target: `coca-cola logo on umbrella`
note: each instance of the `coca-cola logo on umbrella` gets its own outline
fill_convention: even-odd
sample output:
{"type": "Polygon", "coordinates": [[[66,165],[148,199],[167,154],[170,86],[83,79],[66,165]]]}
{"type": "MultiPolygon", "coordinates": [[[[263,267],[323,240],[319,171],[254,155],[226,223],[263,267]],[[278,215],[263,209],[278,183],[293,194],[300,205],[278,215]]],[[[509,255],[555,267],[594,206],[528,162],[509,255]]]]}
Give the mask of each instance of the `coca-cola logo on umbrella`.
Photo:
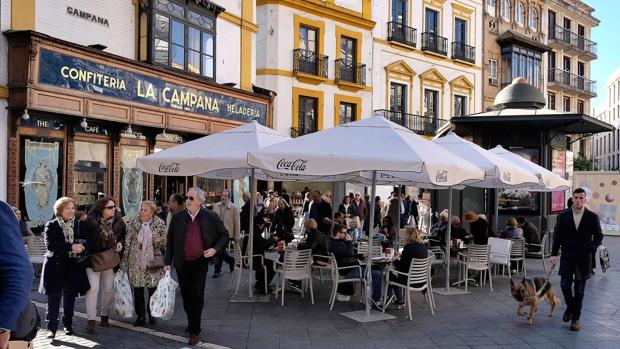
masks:
{"type": "Polygon", "coordinates": [[[436,174],[436,182],[439,183],[444,183],[448,182],[448,174],[447,170],[438,170],[436,174]]]}
{"type": "Polygon", "coordinates": [[[159,168],[159,172],[162,173],[176,173],[180,172],[180,167],[181,169],[180,163],[176,162],[172,162],[174,163],[160,163],[159,168]]]}
{"type": "Polygon", "coordinates": [[[512,181],[511,180],[511,173],[507,171],[503,173],[503,179],[508,182],[512,181]]]}
{"type": "Polygon", "coordinates": [[[282,159],[277,163],[276,168],[279,170],[293,171],[298,172],[302,172],[306,170],[306,165],[307,167],[308,160],[299,159],[293,160],[282,159]]]}

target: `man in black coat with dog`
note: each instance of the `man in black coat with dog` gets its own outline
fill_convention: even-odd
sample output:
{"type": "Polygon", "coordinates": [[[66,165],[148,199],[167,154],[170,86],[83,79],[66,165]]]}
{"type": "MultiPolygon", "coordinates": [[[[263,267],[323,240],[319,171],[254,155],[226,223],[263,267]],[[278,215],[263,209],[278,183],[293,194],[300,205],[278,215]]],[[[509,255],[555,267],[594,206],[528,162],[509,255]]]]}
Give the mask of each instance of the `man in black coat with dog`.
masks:
{"type": "Polygon", "coordinates": [[[567,307],[562,319],[565,323],[571,321],[570,330],[579,331],[580,327],[579,323],[584,295],[586,280],[589,279],[592,266],[592,254],[596,252],[597,246],[601,244],[603,237],[598,215],[585,207],[586,197],[585,189],[578,188],[573,191],[573,206],[558,215],[554,231],[554,237],[550,260],[552,264],[556,263],[558,253],[561,248],[561,254],[559,274],[561,278],[561,287],[567,307]]]}

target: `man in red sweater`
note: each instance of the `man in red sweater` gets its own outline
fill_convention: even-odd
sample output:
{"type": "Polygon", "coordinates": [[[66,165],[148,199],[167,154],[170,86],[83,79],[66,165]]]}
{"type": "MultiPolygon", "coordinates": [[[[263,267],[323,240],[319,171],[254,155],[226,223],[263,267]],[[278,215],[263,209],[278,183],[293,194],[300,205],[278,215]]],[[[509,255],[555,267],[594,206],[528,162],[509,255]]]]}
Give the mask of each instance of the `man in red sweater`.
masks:
{"type": "Polygon", "coordinates": [[[222,222],[216,214],[201,207],[205,199],[203,189],[195,187],[188,190],[186,197],[186,209],[178,212],[173,215],[168,231],[165,264],[165,270],[169,271],[173,263],[176,269],[185,312],[188,320],[189,345],[197,345],[200,341],[199,334],[201,330],[201,318],[204,301],[204,292],[208,263],[225,249],[229,239],[229,235],[222,222]]]}

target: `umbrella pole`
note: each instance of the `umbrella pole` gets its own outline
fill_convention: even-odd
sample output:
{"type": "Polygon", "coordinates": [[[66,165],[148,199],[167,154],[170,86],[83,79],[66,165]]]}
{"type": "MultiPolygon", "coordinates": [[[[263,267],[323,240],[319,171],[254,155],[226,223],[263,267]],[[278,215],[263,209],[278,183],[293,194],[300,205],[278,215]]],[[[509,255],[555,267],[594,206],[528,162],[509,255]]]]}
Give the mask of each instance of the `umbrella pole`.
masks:
{"type": "Polygon", "coordinates": [[[445,239],[446,237],[446,252],[445,256],[446,260],[446,272],[445,289],[446,293],[449,293],[450,283],[450,256],[451,236],[451,232],[452,210],[452,188],[450,186],[448,199],[449,203],[448,212],[449,217],[448,218],[448,224],[445,239]]]}
{"type": "Polygon", "coordinates": [[[246,251],[249,258],[249,275],[248,280],[249,294],[249,298],[253,297],[253,245],[254,223],[254,213],[256,204],[257,196],[255,199],[255,194],[257,190],[254,178],[255,178],[255,169],[251,167],[249,179],[251,191],[250,196],[250,209],[249,222],[248,247],[246,251]]]}
{"type": "Polygon", "coordinates": [[[375,211],[374,198],[376,194],[376,171],[373,170],[372,174],[371,193],[371,202],[369,216],[369,247],[368,251],[366,273],[367,273],[366,294],[366,314],[369,315],[370,313],[370,303],[372,279],[371,266],[372,268],[372,248],[374,233],[374,215],[375,211]]]}
{"type": "Polygon", "coordinates": [[[334,200],[335,198],[336,185],[337,183],[336,182],[332,182],[332,190],[331,209],[331,225],[330,234],[332,234],[335,222],[334,223],[335,208],[334,210],[335,204],[334,200]]]}
{"type": "Polygon", "coordinates": [[[495,207],[494,205],[495,211],[494,213],[495,217],[495,226],[494,233],[497,233],[498,231],[499,221],[499,217],[498,210],[499,204],[500,190],[496,188],[495,191],[495,207]]]}

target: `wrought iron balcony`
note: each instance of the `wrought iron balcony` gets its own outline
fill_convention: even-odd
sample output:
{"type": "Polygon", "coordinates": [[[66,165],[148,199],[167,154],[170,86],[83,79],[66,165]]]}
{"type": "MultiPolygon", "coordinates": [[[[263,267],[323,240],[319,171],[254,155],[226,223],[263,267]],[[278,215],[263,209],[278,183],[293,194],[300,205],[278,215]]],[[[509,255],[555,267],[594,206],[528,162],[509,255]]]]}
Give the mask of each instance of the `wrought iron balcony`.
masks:
{"type": "Polygon", "coordinates": [[[393,111],[382,109],[373,111],[376,114],[380,114],[385,118],[409,129],[420,135],[430,136],[434,135],[436,130],[448,121],[443,119],[436,118],[393,111]]]}
{"type": "Polygon", "coordinates": [[[428,51],[433,52],[442,55],[447,56],[448,44],[447,38],[445,38],[429,32],[423,32],[422,35],[422,51],[428,51]]]}
{"type": "Polygon", "coordinates": [[[357,64],[354,62],[347,62],[343,59],[339,59],[335,61],[335,78],[336,82],[343,81],[353,83],[359,85],[366,85],[366,64],[357,64]]]}
{"type": "Polygon", "coordinates": [[[548,86],[552,88],[555,87],[559,87],[565,90],[574,91],[585,96],[596,97],[596,81],[591,80],[581,76],[556,68],[550,68],[548,71],[548,86]]]}
{"type": "Polygon", "coordinates": [[[592,59],[597,57],[597,43],[590,40],[558,25],[549,27],[549,35],[548,39],[550,45],[558,43],[570,49],[573,49],[592,59]]]}
{"type": "Polygon", "coordinates": [[[393,21],[388,23],[388,32],[387,41],[393,41],[398,42],[409,46],[416,47],[417,43],[417,29],[407,26],[402,23],[393,21]]]}
{"type": "Polygon", "coordinates": [[[296,73],[303,73],[317,76],[327,78],[328,64],[328,56],[318,54],[317,52],[301,49],[296,49],[292,52],[294,53],[293,72],[296,73]]]}
{"type": "Polygon", "coordinates": [[[458,42],[452,42],[452,58],[472,63],[475,63],[475,47],[471,46],[458,42]]]}

